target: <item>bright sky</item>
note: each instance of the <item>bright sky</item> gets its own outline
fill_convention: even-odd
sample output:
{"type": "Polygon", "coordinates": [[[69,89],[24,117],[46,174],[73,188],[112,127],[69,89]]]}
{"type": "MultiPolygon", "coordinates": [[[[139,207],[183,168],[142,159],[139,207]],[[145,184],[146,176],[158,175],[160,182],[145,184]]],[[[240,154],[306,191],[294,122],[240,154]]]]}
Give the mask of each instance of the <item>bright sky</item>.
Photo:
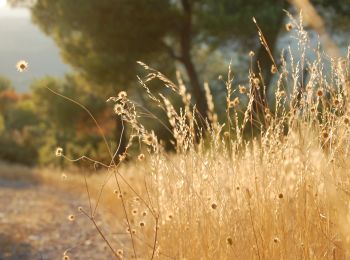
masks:
{"type": "Polygon", "coordinates": [[[29,10],[23,8],[19,8],[13,9],[8,6],[6,2],[6,0],[0,0],[0,17],[29,17],[30,15],[29,10]]]}
{"type": "Polygon", "coordinates": [[[0,33],[1,37],[0,44],[0,76],[4,76],[10,79],[13,83],[16,89],[20,91],[27,91],[29,86],[34,79],[42,78],[47,75],[51,75],[59,77],[63,77],[65,73],[70,70],[68,66],[63,63],[59,54],[59,50],[51,38],[44,34],[36,25],[32,24],[29,10],[24,8],[11,8],[6,5],[6,0],[0,0],[0,33]],[[29,63],[29,69],[24,73],[17,73],[15,66],[16,62],[23,59],[29,63]]]}

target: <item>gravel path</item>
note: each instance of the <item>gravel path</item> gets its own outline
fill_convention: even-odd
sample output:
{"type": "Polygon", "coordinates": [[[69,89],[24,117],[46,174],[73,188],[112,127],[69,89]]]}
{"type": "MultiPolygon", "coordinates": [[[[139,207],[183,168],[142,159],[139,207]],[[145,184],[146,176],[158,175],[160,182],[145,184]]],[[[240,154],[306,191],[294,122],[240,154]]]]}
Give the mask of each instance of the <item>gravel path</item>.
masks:
{"type": "MultiPolygon", "coordinates": [[[[0,179],[0,260],[11,259],[62,259],[63,253],[68,249],[68,254],[71,259],[115,259],[90,221],[76,209],[80,206],[88,208],[86,197],[77,197],[77,195],[52,186],[38,183],[32,183],[28,181],[9,181],[0,179]],[[76,214],[74,221],[69,221],[67,217],[71,214],[76,214]]],[[[103,221],[97,221],[98,226],[105,230],[109,228],[100,216],[97,217],[103,221]]]]}

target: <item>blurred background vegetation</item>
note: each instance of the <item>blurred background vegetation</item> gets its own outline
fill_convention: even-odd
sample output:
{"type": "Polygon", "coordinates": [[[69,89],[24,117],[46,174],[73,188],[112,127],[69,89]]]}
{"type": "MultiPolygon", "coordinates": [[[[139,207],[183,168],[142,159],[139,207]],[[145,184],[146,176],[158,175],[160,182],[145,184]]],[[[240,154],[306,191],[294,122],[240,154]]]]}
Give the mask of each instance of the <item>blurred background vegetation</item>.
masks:
{"type": "MultiPolygon", "coordinates": [[[[259,73],[258,63],[268,90],[272,91],[274,79],[270,71],[272,63],[259,41],[257,30],[252,20],[254,16],[262,30],[274,55],[278,56],[282,48],[291,43],[285,27],[288,22],[285,9],[297,17],[303,8],[304,24],[317,45],[318,35],[324,52],[331,56],[345,55],[350,31],[350,0],[144,0],[8,0],[6,10],[0,12],[0,21],[9,25],[17,20],[4,20],[4,14],[23,8],[29,10],[32,22],[41,32],[31,32],[31,37],[42,37],[42,33],[53,39],[65,64],[57,66],[62,73],[48,72],[46,76],[34,74],[35,70],[46,70],[48,57],[57,55],[56,49],[50,49],[43,55],[36,55],[29,63],[29,70],[14,76],[5,70],[0,72],[0,160],[33,166],[63,164],[55,158],[54,151],[57,146],[61,146],[69,157],[86,155],[108,163],[108,155],[98,131],[86,113],[76,105],[50,92],[48,87],[83,104],[94,114],[111,144],[116,148],[122,131],[121,120],[106,101],[109,96],[116,96],[119,91],[125,90],[131,98],[155,114],[161,119],[165,116],[153,106],[138,84],[137,75],[145,75],[144,70],[135,61],[142,61],[175,80],[175,71],[180,70],[201,114],[205,116],[208,109],[203,86],[205,81],[209,82],[220,117],[225,111],[225,86],[217,77],[227,72],[228,65],[231,61],[235,76],[233,86],[247,85],[249,68],[254,73],[259,73]],[[32,75],[27,87],[19,84],[20,79],[32,75]],[[251,68],[248,52],[255,51],[251,68]]],[[[169,140],[168,132],[155,120],[145,119],[145,124],[154,129],[163,140],[169,140]]],[[[10,45],[17,46],[18,53],[30,43],[12,41],[4,30],[2,36],[11,44],[0,46],[0,53],[6,53],[10,45]]],[[[153,92],[162,92],[169,97],[167,90],[161,87],[161,83],[153,82],[150,86],[153,92]]],[[[39,51],[42,46],[34,45],[39,51]]]]}

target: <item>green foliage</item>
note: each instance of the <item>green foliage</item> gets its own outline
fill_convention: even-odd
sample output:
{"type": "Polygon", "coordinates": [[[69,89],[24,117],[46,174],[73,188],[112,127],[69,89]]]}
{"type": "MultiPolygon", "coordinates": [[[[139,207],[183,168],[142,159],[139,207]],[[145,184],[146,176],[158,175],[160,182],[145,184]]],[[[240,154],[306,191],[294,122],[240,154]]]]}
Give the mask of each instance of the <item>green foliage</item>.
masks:
{"type": "Polygon", "coordinates": [[[62,0],[38,0],[32,9],[34,21],[48,34],[52,36],[61,48],[64,58],[87,78],[91,79],[100,84],[105,84],[109,93],[112,85],[120,90],[128,88],[130,82],[134,82],[138,69],[135,62],[141,60],[149,64],[161,65],[164,73],[172,69],[174,64],[174,60],[184,63],[183,43],[187,40],[190,48],[204,44],[213,49],[223,46],[230,40],[250,40],[251,46],[257,42],[256,29],[251,19],[255,15],[262,24],[267,33],[275,26],[280,26],[275,19],[283,13],[282,9],[286,7],[285,1],[273,0],[236,1],[224,0],[209,0],[201,1],[185,0],[181,1],[165,0],[140,0],[136,1],[122,0],[82,0],[78,1],[62,0]],[[186,20],[189,15],[191,20],[186,20]]]}
{"type": "MultiPolygon", "coordinates": [[[[36,125],[38,122],[38,117],[32,102],[27,96],[18,94],[9,88],[11,87],[4,87],[0,92],[0,102],[1,106],[0,115],[0,160],[2,160],[29,165],[36,165],[38,157],[36,141],[38,136],[36,136],[36,125]]],[[[7,84],[4,86],[11,86],[10,81],[3,81],[7,84]]]]}
{"type": "Polygon", "coordinates": [[[87,83],[79,77],[74,75],[68,75],[64,80],[60,80],[50,77],[39,80],[33,83],[31,87],[32,91],[32,98],[37,112],[40,116],[40,120],[44,134],[40,141],[39,158],[40,163],[45,164],[57,163],[57,159],[54,155],[55,148],[59,146],[63,148],[66,155],[73,158],[81,156],[81,154],[90,155],[94,154],[98,147],[99,142],[103,142],[94,124],[85,111],[76,104],[55,94],[48,89],[50,89],[67,97],[70,97],[87,107],[92,113],[102,120],[101,125],[105,122],[112,121],[111,113],[105,114],[107,107],[106,103],[94,93],[89,91],[89,87],[85,85],[87,83]]]}
{"type": "Polygon", "coordinates": [[[8,79],[4,77],[0,76],[0,92],[5,91],[3,90],[8,90],[13,89],[13,87],[12,82],[8,79]]]}

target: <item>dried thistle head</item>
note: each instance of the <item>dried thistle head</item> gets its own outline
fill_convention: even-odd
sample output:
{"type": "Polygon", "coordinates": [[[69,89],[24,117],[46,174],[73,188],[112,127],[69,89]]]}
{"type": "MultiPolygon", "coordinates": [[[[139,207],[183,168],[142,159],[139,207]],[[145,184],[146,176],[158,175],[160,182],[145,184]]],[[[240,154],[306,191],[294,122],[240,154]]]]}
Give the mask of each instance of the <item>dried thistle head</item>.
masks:
{"type": "Polygon", "coordinates": [[[154,143],[156,140],[156,138],[153,133],[151,134],[146,134],[142,136],[142,140],[145,144],[150,145],[154,144],[154,143]]]}
{"type": "Polygon", "coordinates": [[[63,148],[59,147],[57,147],[55,153],[55,154],[57,157],[61,157],[63,154],[63,148]]]}
{"type": "Polygon", "coordinates": [[[75,216],[72,214],[68,216],[68,220],[70,221],[74,221],[75,220],[75,216]]]}
{"type": "Polygon", "coordinates": [[[229,102],[229,108],[236,108],[240,103],[239,99],[237,96],[234,100],[229,102]]]}
{"type": "Polygon", "coordinates": [[[329,133],[325,130],[321,132],[323,133],[321,135],[323,139],[327,139],[329,137],[329,133]]]}
{"type": "Polygon", "coordinates": [[[250,57],[252,57],[256,54],[252,51],[250,51],[249,54],[250,57]]]}
{"type": "Polygon", "coordinates": [[[118,94],[118,98],[122,100],[125,100],[127,97],[127,92],[123,91],[120,91],[118,94]]]}
{"type": "Polygon", "coordinates": [[[245,86],[239,85],[239,91],[241,94],[245,94],[247,91],[245,86]]]}
{"type": "Polygon", "coordinates": [[[139,161],[143,161],[145,159],[145,155],[142,153],[138,155],[138,159],[139,161]]]}
{"type": "Polygon", "coordinates": [[[287,31],[291,31],[293,28],[293,24],[289,22],[289,23],[286,24],[285,27],[287,31]]]}
{"type": "Polygon", "coordinates": [[[117,251],[117,255],[120,257],[122,257],[124,253],[123,249],[118,249],[117,251]]]}
{"type": "Polygon", "coordinates": [[[137,215],[138,211],[138,209],[133,209],[132,212],[133,215],[137,215]]]}
{"type": "Polygon", "coordinates": [[[272,74],[276,74],[278,71],[276,66],[274,65],[272,65],[271,68],[271,72],[272,74]]]}
{"type": "Polygon", "coordinates": [[[265,116],[265,120],[268,122],[270,122],[272,118],[272,117],[270,113],[267,113],[265,116]]]}
{"type": "Polygon", "coordinates": [[[317,95],[318,97],[322,97],[324,94],[322,87],[321,89],[320,87],[317,91],[317,95]]]}
{"type": "Polygon", "coordinates": [[[260,79],[256,77],[254,78],[253,79],[253,83],[255,87],[258,87],[260,83],[260,79]]]}
{"type": "Polygon", "coordinates": [[[338,106],[340,103],[339,99],[335,98],[333,101],[334,106],[338,106]]]}
{"type": "Polygon", "coordinates": [[[127,154],[125,153],[121,154],[119,156],[119,161],[121,162],[125,160],[127,156],[127,154]]]}
{"type": "Polygon", "coordinates": [[[122,105],[120,104],[116,104],[114,107],[114,112],[118,115],[122,115],[124,111],[124,109],[122,105]]]}
{"type": "Polygon", "coordinates": [[[17,62],[16,67],[19,72],[23,72],[27,70],[28,68],[28,64],[25,60],[21,60],[17,62]]]}

